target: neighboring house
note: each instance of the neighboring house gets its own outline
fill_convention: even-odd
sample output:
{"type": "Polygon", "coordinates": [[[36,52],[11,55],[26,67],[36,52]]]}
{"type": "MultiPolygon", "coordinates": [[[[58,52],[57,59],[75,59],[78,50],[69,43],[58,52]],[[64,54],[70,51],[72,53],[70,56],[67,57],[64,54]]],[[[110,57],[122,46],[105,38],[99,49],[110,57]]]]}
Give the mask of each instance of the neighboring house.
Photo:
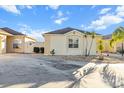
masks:
{"type": "Polygon", "coordinates": [[[0,28],[0,53],[33,53],[33,49],[31,48],[32,46],[36,41],[36,40],[32,38],[21,33],[6,27],[4,28],[0,28]]]}
{"type": "Polygon", "coordinates": [[[104,48],[104,52],[109,52],[113,53],[116,52],[117,48],[117,46],[116,45],[112,47],[110,45],[110,41],[112,38],[112,34],[107,35],[103,36],[102,40],[103,39],[104,48]]]}
{"type": "MultiPolygon", "coordinates": [[[[43,34],[43,35],[45,39],[44,45],[45,51],[44,55],[45,54],[46,55],[50,55],[50,50],[51,52],[54,48],[55,50],[55,55],[85,55],[86,53],[86,47],[87,49],[87,54],[90,48],[90,45],[92,41],[92,36],[90,32],[86,32],[85,31],[73,28],[68,27],[68,28],[61,29],[54,31],[43,34]],[[84,38],[85,33],[89,34],[87,36],[87,41],[85,37],[84,38]]],[[[97,38],[98,38],[101,36],[97,34],[95,37],[95,39],[93,41],[90,53],[90,55],[96,55],[97,49],[97,38]]]]}

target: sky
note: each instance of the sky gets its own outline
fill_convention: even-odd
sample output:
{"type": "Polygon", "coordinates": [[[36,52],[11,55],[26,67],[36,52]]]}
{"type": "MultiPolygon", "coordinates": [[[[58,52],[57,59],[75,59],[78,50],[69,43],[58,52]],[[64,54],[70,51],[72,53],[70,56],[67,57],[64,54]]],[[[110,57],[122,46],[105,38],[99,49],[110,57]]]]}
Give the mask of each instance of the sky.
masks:
{"type": "Polygon", "coordinates": [[[14,5],[2,6],[1,4],[0,9],[0,27],[8,27],[15,30],[23,33],[35,38],[39,41],[43,41],[44,39],[42,36],[42,34],[47,32],[52,31],[63,28],[70,27],[92,32],[93,31],[103,35],[111,34],[116,28],[120,26],[124,26],[124,6],[120,6],[110,5],[112,6],[104,5],[79,5],[32,5],[17,5],[19,6],[14,5]]]}

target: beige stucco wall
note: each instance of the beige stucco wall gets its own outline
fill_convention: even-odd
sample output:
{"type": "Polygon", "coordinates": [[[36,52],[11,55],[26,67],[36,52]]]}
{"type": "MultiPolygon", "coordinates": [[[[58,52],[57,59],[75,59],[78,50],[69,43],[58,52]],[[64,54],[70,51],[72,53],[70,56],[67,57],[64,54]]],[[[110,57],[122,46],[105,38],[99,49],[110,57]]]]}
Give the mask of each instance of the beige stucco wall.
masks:
{"type": "MultiPolygon", "coordinates": [[[[33,53],[33,49],[36,43],[36,41],[30,38],[26,37],[25,38],[25,42],[24,47],[25,45],[24,49],[24,53],[33,53]]],[[[38,45],[38,44],[37,43],[37,45],[38,45]]]]}
{"type": "Polygon", "coordinates": [[[0,55],[2,53],[6,53],[7,47],[6,49],[7,43],[6,45],[7,42],[6,38],[7,40],[7,36],[12,36],[12,35],[8,33],[3,30],[0,29],[0,55]]]}
{"type": "Polygon", "coordinates": [[[24,53],[24,46],[25,38],[24,40],[25,36],[21,36],[17,35],[18,36],[7,36],[7,53],[24,53]],[[19,46],[21,47],[17,49],[13,48],[13,43],[15,39],[17,39],[21,40],[22,44],[19,46]]]}
{"type": "Polygon", "coordinates": [[[65,40],[66,44],[66,54],[69,55],[83,55],[84,53],[84,49],[85,43],[83,37],[84,34],[81,33],[77,31],[72,31],[70,32],[65,34],[66,38],[66,42],[65,40]],[[78,38],[79,42],[79,47],[77,48],[68,48],[68,39],[71,38],[78,38]]]}
{"type": "Polygon", "coordinates": [[[33,46],[36,47],[44,47],[44,42],[35,42],[33,46]]]}
{"type": "Polygon", "coordinates": [[[33,50],[34,44],[36,41],[35,40],[25,36],[21,36],[17,35],[19,36],[7,36],[7,53],[33,53],[33,50]],[[17,48],[13,48],[13,43],[15,39],[17,39],[21,40],[22,44],[21,42],[20,48],[16,49],[17,48]]]}
{"type": "Polygon", "coordinates": [[[45,48],[44,53],[45,55],[49,55],[51,50],[50,51],[51,47],[50,49],[51,45],[50,46],[51,42],[51,35],[45,34],[44,37],[45,40],[44,45],[45,48]]]}
{"type": "Polygon", "coordinates": [[[65,36],[61,35],[55,35],[51,36],[50,42],[51,40],[50,46],[50,50],[55,49],[56,55],[64,55],[66,52],[66,41],[65,43],[66,39],[65,36]]]}
{"type": "Polygon", "coordinates": [[[33,43],[37,41],[36,40],[30,37],[22,35],[13,35],[8,33],[3,30],[0,29],[0,53],[33,53],[33,47],[39,44],[35,44],[33,43]],[[21,44],[19,48],[13,48],[13,43],[15,39],[17,39],[21,40],[21,44]]]}
{"type": "Polygon", "coordinates": [[[0,34],[0,54],[5,53],[6,53],[6,35],[4,35],[0,34]]]}
{"type": "MultiPolygon", "coordinates": [[[[45,53],[46,55],[50,55],[50,51],[53,49],[55,49],[55,55],[85,55],[86,43],[86,41],[84,37],[84,34],[78,31],[72,31],[70,32],[69,32],[63,35],[64,34],[44,34],[45,42],[45,53]],[[68,48],[68,39],[71,38],[78,38],[79,40],[79,47],[77,48],[68,48]]],[[[93,55],[95,55],[97,50],[96,49],[96,40],[94,40],[92,46],[90,54],[93,55]]],[[[87,38],[88,44],[87,48],[89,51],[90,45],[90,44],[92,40],[91,36],[88,36],[87,38]]]]}

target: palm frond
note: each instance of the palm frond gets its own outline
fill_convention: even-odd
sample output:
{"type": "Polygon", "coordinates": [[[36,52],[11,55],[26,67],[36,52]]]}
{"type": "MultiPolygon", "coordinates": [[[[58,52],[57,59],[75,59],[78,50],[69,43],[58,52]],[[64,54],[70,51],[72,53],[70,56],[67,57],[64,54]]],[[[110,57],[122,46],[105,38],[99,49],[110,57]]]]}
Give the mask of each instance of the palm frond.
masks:
{"type": "Polygon", "coordinates": [[[121,42],[124,40],[124,28],[123,27],[119,27],[113,32],[112,37],[112,39],[110,41],[110,46],[113,47],[116,43],[121,42]]]}
{"type": "Polygon", "coordinates": [[[110,42],[110,47],[114,48],[112,47],[114,46],[116,41],[113,39],[111,39],[110,42]]]}

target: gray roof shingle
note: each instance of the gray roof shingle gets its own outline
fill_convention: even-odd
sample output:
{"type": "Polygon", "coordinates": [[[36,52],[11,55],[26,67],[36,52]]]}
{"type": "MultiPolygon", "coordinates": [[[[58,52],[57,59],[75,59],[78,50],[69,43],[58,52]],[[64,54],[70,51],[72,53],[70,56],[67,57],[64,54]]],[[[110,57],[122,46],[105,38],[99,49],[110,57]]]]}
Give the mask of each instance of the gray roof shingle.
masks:
{"type": "MultiPolygon", "coordinates": [[[[76,30],[82,33],[83,33],[91,34],[91,32],[86,31],[82,30],[69,27],[65,28],[53,31],[45,33],[46,34],[64,34],[69,32],[73,30],[76,30]]],[[[101,35],[99,34],[95,33],[98,35],[101,35]]]]}
{"type": "Polygon", "coordinates": [[[3,27],[5,28],[0,28],[1,29],[8,33],[12,34],[13,35],[25,35],[21,33],[14,30],[7,27],[3,27]]]}

